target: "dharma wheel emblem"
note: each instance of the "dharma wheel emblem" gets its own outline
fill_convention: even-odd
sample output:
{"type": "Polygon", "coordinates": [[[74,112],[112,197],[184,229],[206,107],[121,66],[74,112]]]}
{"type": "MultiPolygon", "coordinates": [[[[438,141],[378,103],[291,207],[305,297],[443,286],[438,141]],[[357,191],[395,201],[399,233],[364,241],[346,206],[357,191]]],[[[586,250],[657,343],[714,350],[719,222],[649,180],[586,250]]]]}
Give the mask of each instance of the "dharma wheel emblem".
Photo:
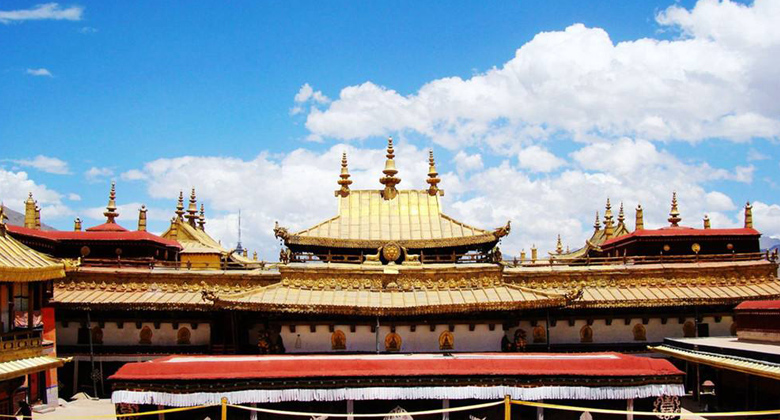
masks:
{"type": "Polygon", "coordinates": [[[671,420],[679,416],[671,413],[679,413],[681,410],[681,404],[679,398],[675,396],[662,395],[657,397],[653,404],[653,412],[660,413],[655,416],[663,420],[671,420]]]}
{"type": "Polygon", "coordinates": [[[395,243],[390,243],[385,245],[382,249],[382,256],[389,262],[394,262],[398,260],[401,256],[402,251],[399,245],[395,243]]]}

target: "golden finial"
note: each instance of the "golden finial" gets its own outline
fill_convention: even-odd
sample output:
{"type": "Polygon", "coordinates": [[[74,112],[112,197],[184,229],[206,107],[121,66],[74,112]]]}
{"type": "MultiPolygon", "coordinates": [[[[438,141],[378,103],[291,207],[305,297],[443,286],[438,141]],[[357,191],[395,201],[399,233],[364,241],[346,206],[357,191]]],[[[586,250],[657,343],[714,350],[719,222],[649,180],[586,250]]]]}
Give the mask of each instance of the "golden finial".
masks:
{"type": "Polygon", "coordinates": [[[538,251],[535,245],[536,244],[533,244],[531,250],[531,260],[532,262],[536,262],[538,255],[538,251]]]}
{"type": "Polygon", "coordinates": [[[81,219],[77,217],[74,221],[74,231],[81,231],[82,229],[82,223],[81,219]]]}
{"type": "Polygon", "coordinates": [[[563,253],[563,249],[562,242],[560,234],[558,234],[556,248],[556,252],[557,254],[561,254],[563,253]]]}
{"type": "Polygon", "coordinates": [[[678,223],[682,220],[680,216],[680,213],[678,209],[678,204],[676,194],[676,192],[673,192],[672,202],[671,206],[670,217],[667,219],[673,227],[678,227],[678,223]]]}
{"type": "Polygon", "coordinates": [[[593,226],[595,231],[599,231],[601,227],[599,213],[600,212],[596,211],[595,216],[595,221],[593,226]]]}
{"type": "Polygon", "coordinates": [[[246,249],[243,249],[243,257],[248,258],[248,249],[244,248],[246,249]]]}
{"type": "Polygon", "coordinates": [[[618,226],[623,226],[625,222],[624,207],[622,201],[620,204],[618,216],[618,226]]]}
{"type": "Polygon", "coordinates": [[[644,229],[643,216],[643,210],[641,204],[638,204],[636,209],[635,224],[635,230],[642,230],[644,229]]]}
{"type": "Polygon", "coordinates": [[[398,172],[395,166],[394,157],[393,138],[389,137],[386,157],[387,157],[386,163],[383,172],[385,176],[380,179],[380,183],[384,185],[385,187],[382,195],[385,200],[390,200],[396,197],[398,193],[396,185],[400,183],[401,179],[395,176],[398,172]]]}
{"type": "Polygon", "coordinates": [[[746,204],[744,212],[744,227],[752,229],[753,227],[752,205],[751,205],[749,201],[746,204]]]}
{"type": "Polygon", "coordinates": [[[206,222],[205,217],[205,210],[204,205],[202,202],[200,208],[200,213],[198,219],[198,228],[203,231],[205,231],[205,226],[206,222]]]}
{"type": "Polygon", "coordinates": [[[176,218],[178,217],[172,217],[171,222],[169,230],[169,236],[167,236],[171,239],[176,239],[178,234],[178,222],[180,219],[176,218]]]}
{"type": "Polygon", "coordinates": [[[335,191],[335,196],[347,197],[350,193],[350,189],[349,187],[352,183],[348,169],[347,156],[346,152],[343,152],[342,157],[341,166],[341,170],[340,179],[336,182],[340,185],[340,189],[335,191]]]}
{"type": "Polygon", "coordinates": [[[253,253],[253,260],[256,261],[258,260],[258,254],[255,250],[253,253]]]}
{"type": "Polygon", "coordinates": [[[107,207],[106,206],[107,211],[103,213],[107,218],[107,223],[115,223],[115,220],[119,215],[115,201],[116,197],[115,182],[112,181],[109,196],[109,201],[107,207]]]}
{"type": "Polygon", "coordinates": [[[444,195],[444,191],[439,189],[438,184],[441,180],[438,177],[438,173],[436,169],[434,157],[432,148],[429,152],[429,169],[427,182],[430,186],[427,190],[430,196],[440,195],[444,195]]]}
{"type": "Polygon", "coordinates": [[[5,220],[9,218],[5,215],[4,207],[4,203],[0,202],[0,236],[5,236],[6,232],[6,227],[5,220]]]}
{"type": "Polygon", "coordinates": [[[146,231],[147,229],[147,209],[145,205],[142,205],[140,209],[139,208],[138,227],[137,231],[146,231]]]}
{"type": "Polygon", "coordinates": [[[195,189],[193,186],[191,193],[189,201],[189,205],[187,211],[186,218],[188,222],[193,228],[196,227],[196,222],[198,218],[197,212],[198,212],[196,197],[195,189]]]}
{"type": "Polygon", "coordinates": [[[605,238],[608,239],[612,238],[614,233],[613,218],[611,207],[610,199],[607,197],[606,207],[604,217],[604,224],[605,238]]]}
{"type": "Polygon", "coordinates": [[[703,220],[703,228],[706,229],[710,229],[711,227],[711,222],[709,216],[705,214],[703,220]]]}
{"type": "Polygon", "coordinates": [[[183,220],[184,211],[183,196],[183,191],[180,190],[178,201],[175,212],[177,216],[177,219],[181,221],[183,220]]]}
{"type": "Polygon", "coordinates": [[[35,227],[35,214],[36,202],[33,198],[32,192],[29,192],[28,198],[25,202],[25,218],[24,227],[32,229],[36,228],[35,227]]]}
{"type": "Polygon", "coordinates": [[[35,227],[33,227],[37,230],[41,230],[41,207],[40,207],[36,205],[35,210],[35,227]]]}
{"type": "Polygon", "coordinates": [[[526,257],[526,252],[523,248],[520,253],[520,259],[521,263],[525,261],[526,257]]]}

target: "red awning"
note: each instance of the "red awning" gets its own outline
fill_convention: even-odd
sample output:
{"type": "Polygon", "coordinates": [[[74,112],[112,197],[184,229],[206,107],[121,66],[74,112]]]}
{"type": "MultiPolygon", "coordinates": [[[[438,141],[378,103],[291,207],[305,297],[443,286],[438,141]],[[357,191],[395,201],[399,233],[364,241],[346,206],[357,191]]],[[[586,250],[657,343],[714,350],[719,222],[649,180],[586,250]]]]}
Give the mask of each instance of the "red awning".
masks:
{"type": "MultiPolygon", "coordinates": [[[[11,225],[7,225],[7,229],[13,235],[21,235],[49,240],[54,242],[63,241],[143,241],[155,243],[163,246],[170,247],[181,248],[181,246],[177,241],[163,238],[146,231],[136,231],[120,230],[110,230],[111,226],[106,227],[107,223],[84,231],[46,231],[11,225]]],[[[112,224],[115,227],[120,225],[112,224]]]]}
{"type": "Polygon", "coordinates": [[[735,311],[763,310],[773,310],[775,311],[780,310],[780,300],[758,300],[754,301],[746,301],[741,303],[735,307],[735,311]]]}
{"type": "Polygon", "coordinates": [[[515,354],[464,354],[455,355],[429,354],[359,355],[331,355],[225,356],[171,356],[147,362],[129,363],[120,368],[110,379],[121,381],[255,379],[373,377],[467,376],[576,376],[601,377],[678,376],[684,374],[666,360],[626,355],[615,353],[589,353],[567,354],[537,353],[515,354]]]}

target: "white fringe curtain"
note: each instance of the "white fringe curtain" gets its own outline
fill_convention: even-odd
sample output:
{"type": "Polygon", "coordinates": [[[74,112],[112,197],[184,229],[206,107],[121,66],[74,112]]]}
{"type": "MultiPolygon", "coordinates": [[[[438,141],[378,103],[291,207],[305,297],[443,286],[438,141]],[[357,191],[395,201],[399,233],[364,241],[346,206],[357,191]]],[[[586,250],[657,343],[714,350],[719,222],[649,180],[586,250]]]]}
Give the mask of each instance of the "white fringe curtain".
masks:
{"type": "Polygon", "coordinates": [[[221,405],[221,398],[226,397],[231,404],[261,403],[272,403],[296,401],[392,400],[409,400],[430,399],[434,400],[453,399],[468,399],[489,400],[502,399],[507,394],[513,399],[531,401],[547,399],[598,400],[622,400],[655,397],[663,395],[682,396],[686,393],[682,384],[658,384],[650,385],[619,387],[547,386],[527,388],[504,386],[422,387],[368,387],[360,388],[268,390],[260,389],[224,392],[167,393],[163,392],[118,390],[112,393],[112,402],[116,404],[120,403],[158,405],[170,407],[184,407],[200,405],[221,405]]]}

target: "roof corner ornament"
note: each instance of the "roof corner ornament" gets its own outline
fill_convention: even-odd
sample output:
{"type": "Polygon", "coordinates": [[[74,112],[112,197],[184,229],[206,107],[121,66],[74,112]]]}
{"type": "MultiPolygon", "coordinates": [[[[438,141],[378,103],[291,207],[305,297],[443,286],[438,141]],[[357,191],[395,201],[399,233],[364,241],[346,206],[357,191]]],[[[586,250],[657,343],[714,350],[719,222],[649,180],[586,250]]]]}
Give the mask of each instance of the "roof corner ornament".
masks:
{"type": "Polygon", "coordinates": [[[749,201],[746,204],[744,212],[744,227],[752,229],[753,225],[752,206],[749,201]]]}
{"type": "Polygon", "coordinates": [[[494,234],[497,238],[501,238],[508,235],[510,233],[511,229],[511,222],[512,221],[508,220],[505,226],[497,228],[494,230],[494,234]]]}
{"type": "Polygon", "coordinates": [[[635,224],[635,231],[642,230],[644,230],[643,214],[643,210],[641,204],[638,204],[636,209],[635,224]]]}
{"type": "Polygon", "coordinates": [[[612,213],[610,200],[611,199],[607,198],[606,206],[604,216],[604,226],[605,238],[608,239],[612,238],[614,234],[613,215],[612,213]]]}
{"type": "Polygon", "coordinates": [[[705,213],[703,220],[703,228],[706,229],[710,229],[711,227],[711,222],[709,216],[706,214],[705,213]]]}
{"type": "Polygon", "coordinates": [[[680,213],[678,209],[678,204],[676,194],[674,191],[673,194],[671,206],[671,210],[669,214],[671,216],[667,219],[670,223],[670,226],[674,227],[678,227],[681,220],[680,213]]]}
{"type": "Polygon", "coordinates": [[[115,201],[116,197],[115,183],[116,182],[112,181],[111,186],[109,197],[109,201],[107,207],[106,206],[107,211],[103,213],[107,218],[107,223],[116,223],[115,220],[119,215],[115,201]]]}
{"type": "Polygon", "coordinates": [[[137,230],[140,231],[146,231],[147,229],[147,209],[145,205],[142,205],[140,209],[139,208],[138,225],[137,230]]]}
{"type": "Polygon", "coordinates": [[[349,179],[350,175],[348,170],[347,155],[344,151],[342,155],[340,179],[336,182],[340,185],[340,189],[335,191],[335,197],[345,197],[349,196],[350,192],[349,186],[351,185],[353,181],[349,179]]]}
{"type": "Polygon", "coordinates": [[[197,203],[195,189],[193,186],[191,193],[189,201],[189,205],[186,212],[186,218],[191,227],[195,228],[198,217],[197,213],[198,213],[197,203]]]}
{"type": "Polygon", "coordinates": [[[204,205],[205,204],[201,203],[200,210],[197,223],[198,223],[198,229],[205,231],[205,226],[206,222],[205,217],[205,210],[204,205]]]}
{"type": "Polygon", "coordinates": [[[567,305],[568,305],[577,300],[581,299],[584,293],[584,288],[581,284],[580,286],[572,289],[564,293],[564,298],[567,305]]]}
{"type": "Polygon", "coordinates": [[[383,172],[385,176],[380,178],[380,182],[385,187],[382,193],[382,197],[386,200],[392,200],[398,195],[398,191],[395,186],[400,183],[401,179],[395,176],[398,172],[395,166],[394,157],[395,157],[392,137],[388,137],[387,158],[383,172]]]}
{"type": "Polygon", "coordinates": [[[183,192],[181,189],[179,195],[175,213],[178,220],[183,220],[184,211],[183,196],[183,192]]]}
{"type": "Polygon", "coordinates": [[[438,173],[435,165],[435,161],[432,148],[429,151],[429,166],[428,179],[425,181],[430,185],[427,191],[429,195],[434,196],[438,195],[443,196],[445,192],[439,188],[438,183],[442,180],[438,177],[438,173]]]}
{"type": "Polygon", "coordinates": [[[290,235],[287,228],[283,227],[281,227],[276,220],[275,225],[273,230],[275,238],[280,239],[284,241],[286,241],[289,239],[290,235]]]}

